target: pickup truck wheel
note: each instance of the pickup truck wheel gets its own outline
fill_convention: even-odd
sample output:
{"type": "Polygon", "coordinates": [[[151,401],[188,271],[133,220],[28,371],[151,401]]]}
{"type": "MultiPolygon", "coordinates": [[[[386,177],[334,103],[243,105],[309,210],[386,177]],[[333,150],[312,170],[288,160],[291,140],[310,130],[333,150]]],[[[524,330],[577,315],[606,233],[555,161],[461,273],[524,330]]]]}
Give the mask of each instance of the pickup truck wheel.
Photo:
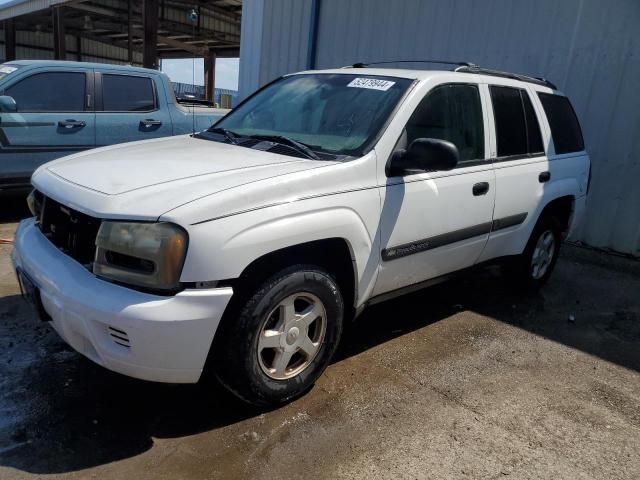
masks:
{"type": "Polygon", "coordinates": [[[281,271],[241,297],[248,300],[236,310],[239,314],[230,316],[225,323],[220,340],[216,342],[213,367],[218,378],[225,387],[245,402],[260,406],[272,406],[284,403],[306,392],[329,364],[341,337],[344,306],[339,287],[330,274],[315,266],[299,265],[281,271]]]}
{"type": "Polygon", "coordinates": [[[560,230],[554,218],[545,216],[538,221],[522,254],[511,259],[505,264],[505,272],[510,280],[514,281],[516,286],[531,289],[538,289],[544,285],[552,273],[558,258],[562,239],[560,230]]]}

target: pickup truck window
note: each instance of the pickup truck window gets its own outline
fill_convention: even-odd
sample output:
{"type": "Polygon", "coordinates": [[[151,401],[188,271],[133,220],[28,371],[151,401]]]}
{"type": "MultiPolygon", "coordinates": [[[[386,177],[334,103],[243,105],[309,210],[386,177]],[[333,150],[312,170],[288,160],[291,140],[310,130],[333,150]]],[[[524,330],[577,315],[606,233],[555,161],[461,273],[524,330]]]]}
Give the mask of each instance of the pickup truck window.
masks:
{"type": "Polygon", "coordinates": [[[156,98],[153,86],[152,79],[148,77],[125,75],[102,74],[103,101],[104,111],[119,112],[140,112],[156,110],[156,98]]]}
{"type": "Polygon", "coordinates": [[[479,91],[477,85],[457,84],[450,84],[437,87],[430,91],[417,107],[406,125],[407,145],[417,138],[432,138],[446,140],[455,144],[459,151],[461,161],[479,160],[484,158],[484,134],[482,109],[479,91]]]}
{"type": "Polygon", "coordinates": [[[5,90],[5,94],[11,96],[15,100],[19,112],[80,112],[85,110],[85,74],[80,72],[47,72],[32,75],[16,83],[5,90]]]}
{"type": "Polygon", "coordinates": [[[374,140],[388,119],[392,111],[413,81],[397,77],[345,74],[304,74],[285,77],[259,91],[231,112],[215,125],[214,129],[224,129],[234,134],[244,136],[276,136],[287,137],[308,146],[311,150],[342,155],[359,156],[364,154],[368,145],[374,140]]]}

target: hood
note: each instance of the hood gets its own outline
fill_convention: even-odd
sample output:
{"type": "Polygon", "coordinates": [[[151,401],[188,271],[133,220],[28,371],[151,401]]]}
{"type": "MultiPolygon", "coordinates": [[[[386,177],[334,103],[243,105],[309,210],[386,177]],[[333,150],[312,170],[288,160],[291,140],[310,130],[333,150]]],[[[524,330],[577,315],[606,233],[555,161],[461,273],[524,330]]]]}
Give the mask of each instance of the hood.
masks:
{"type": "Polygon", "coordinates": [[[299,158],[274,154],[207,140],[182,136],[120,145],[85,152],[48,164],[46,169],[65,180],[92,190],[108,195],[117,195],[152,186],[207,175],[236,173],[239,181],[248,174],[250,179],[254,172],[261,171],[260,176],[265,174],[266,167],[280,166],[279,171],[289,171],[290,165],[309,163],[299,158]]]}
{"type": "Polygon", "coordinates": [[[167,211],[196,199],[251,183],[293,173],[325,166],[336,162],[301,159],[187,136],[179,136],[124,144],[96,149],[69,156],[46,164],[35,173],[32,180],[36,187],[56,200],[84,213],[105,218],[120,218],[141,219],[156,218],[167,211]]]}

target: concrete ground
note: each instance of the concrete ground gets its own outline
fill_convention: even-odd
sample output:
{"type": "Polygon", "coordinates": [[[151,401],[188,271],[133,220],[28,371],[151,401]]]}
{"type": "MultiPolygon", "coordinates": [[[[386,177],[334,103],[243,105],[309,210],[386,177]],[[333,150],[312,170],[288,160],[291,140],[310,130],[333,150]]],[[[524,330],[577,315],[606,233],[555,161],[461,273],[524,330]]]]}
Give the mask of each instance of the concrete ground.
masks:
{"type": "MultiPolygon", "coordinates": [[[[350,326],[334,363],[306,396],[280,409],[267,412],[245,407],[216,387],[159,385],[128,379],[100,368],[65,346],[46,324],[38,323],[30,307],[21,300],[9,260],[10,245],[0,245],[0,479],[53,478],[147,479],[324,478],[425,478],[640,479],[640,263],[566,246],[553,277],[542,293],[525,296],[513,293],[492,268],[372,308],[350,326]]],[[[17,218],[24,214],[19,200],[2,200],[0,238],[12,235],[17,218]]]]}

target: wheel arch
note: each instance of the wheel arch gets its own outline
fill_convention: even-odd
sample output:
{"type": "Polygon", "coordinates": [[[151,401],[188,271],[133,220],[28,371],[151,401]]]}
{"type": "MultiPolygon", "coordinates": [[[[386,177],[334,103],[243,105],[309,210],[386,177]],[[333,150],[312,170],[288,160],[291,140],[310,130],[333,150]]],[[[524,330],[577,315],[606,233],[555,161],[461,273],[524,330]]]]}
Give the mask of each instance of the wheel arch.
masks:
{"type": "Polygon", "coordinates": [[[551,200],[545,205],[537,219],[547,216],[551,216],[555,220],[563,235],[566,235],[570,229],[575,209],[575,205],[576,197],[571,194],[558,197],[551,200]]]}
{"type": "Polygon", "coordinates": [[[347,239],[340,237],[330,237],[291,245],[266,253],[255,259],[245,267],[237,279],[232,281],[235,288],[246,289],[256,285],[272,274],[293,265],[304,264],[316,266],[327,270],[337,281],[344,299],[345,307],[354,308],[357,297],[358,283],[357,266],[352,246],[347,239]]]}

